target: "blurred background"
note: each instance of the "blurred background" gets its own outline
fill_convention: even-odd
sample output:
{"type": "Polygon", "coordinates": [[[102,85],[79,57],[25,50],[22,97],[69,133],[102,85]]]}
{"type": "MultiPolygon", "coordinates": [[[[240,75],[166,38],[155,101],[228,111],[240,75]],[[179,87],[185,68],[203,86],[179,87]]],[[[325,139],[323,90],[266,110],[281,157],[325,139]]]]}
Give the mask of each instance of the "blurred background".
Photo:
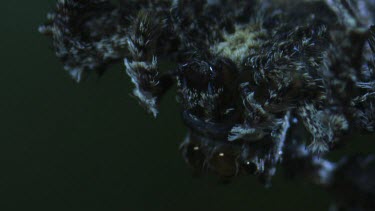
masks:
{"type": "MultiPolygon", "coordinates": [[[[129,210],[306,210],[327,210],[330,204],[329,195],[323,190],[302,181],[290,181],[283,179],[280,169],[274,179],[272,188],[266,189],[253,177],[238,178],[229,184],[221,184],[217,178],[209,176],[200,178],[193,177],[178,151],[179,144],[184,138],[186,131],[180,119],[178,108],[175,102],[173,92],[169,93],[162,103],[159,119],[155,119],[146,113],[129,94],[133,88],[121,64],[116,65],[100,78],[93,75],[86,81],[80,84],[73,82],[54,55],[50,40],[37,33],[38,25],[44,22],[46,13],[54,8],[55,1],[24,1],[3,1],[0,16],[0,60],[1,64],[0,83],[0,210],[108,210],[112,211],[129,210]]],[[[339,157],[340,153],[367,152],[374,152],[374,137],[354,137],[346,150],[337,151],[332,157],[339,157]]]]}

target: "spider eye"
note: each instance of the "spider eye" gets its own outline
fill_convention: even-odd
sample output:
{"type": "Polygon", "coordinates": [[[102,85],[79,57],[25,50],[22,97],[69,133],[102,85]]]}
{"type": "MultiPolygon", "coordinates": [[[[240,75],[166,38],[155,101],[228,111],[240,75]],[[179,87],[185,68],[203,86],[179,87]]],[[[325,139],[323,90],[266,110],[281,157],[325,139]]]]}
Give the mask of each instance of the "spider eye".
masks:
{"type": "Polygon", "coordinates": [[[198,145],[191,145],[187,147],[186,151],[186,155],[188,159],[188,161],[193,167],[193,168],[197,169],[201,169],[203,165],[205,159],[205,155],[204,155],[200,146],[198,145]]]}
{"type": "Polygon", "coordinates": [[[226,178],[235,176],[237,172],[236,158],[235,154],[231,149],[227,150],[226,149],[223,149],[215,151],[209,160],[209,166],[211,170],[221,176],[226,178]]]}
{"type": "Polygon", "coordinates": [[[257,170],[258,172],[258,168],[256,164],[257,163],[255,163],[251,161],[245,161],[242,165],[242,170],[243,170],[245,174],[256,174],[257,170]]]}
{"type": "Polygon", "coordinates": [[[227,88],[234,86],[236,80],[238,76],[238,74],[236,66],[231,60],[227,59],[219,59],[221,60],[217,60],[214,65],[216,73],[215,76],[215,83],[217,84],[221,84],[227,88]]]}
{"type": "Polygon", "coordinates": [[[209,84],[209,83],[212,79],[214,73],[214,69],[207,63],[202,61],[193,61],[193,62],[183,65],[180,69],[179,73],[179,78],[181,82],[181,86],[186,88],[193,89],[200,91],[202,90],[206,90],[209,84]]]}
{"type": "Polygon", "coordinates": [[[204,163],[206,157],[204,153],[203,154],[203,149],[201,145],[197,143],[191,142],[191,140],[186,140],[181,146],[180,148],[183,156],[188,165],[196,172],[193,173],[199,174],[202,172],[204,163]]]}

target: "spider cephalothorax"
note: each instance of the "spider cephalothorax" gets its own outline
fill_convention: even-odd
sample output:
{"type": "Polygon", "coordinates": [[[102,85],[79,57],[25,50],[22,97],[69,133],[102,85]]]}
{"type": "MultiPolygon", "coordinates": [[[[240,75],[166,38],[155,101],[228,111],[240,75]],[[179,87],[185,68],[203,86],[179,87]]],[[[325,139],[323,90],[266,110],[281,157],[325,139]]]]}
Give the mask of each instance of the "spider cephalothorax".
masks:
{"type": "Polygon", "coordinates": [[[177,100],[181,106],[182,119],[190,131],[180,148],[187,163],[197,171],[208,170],[226,178],[244,174],[257,174],[266,184],[275,172],[276,165],[282,161],[287,167],[297,163],[306,166],[303,170],[310,173],[316,180],[326,185],[332,184],[326,175],[336,171],[318,158],[335,147],[343,135],[357,131],[375,132],[375,65],[374,61],[375,45],[375,2],[371,0],[306,0],[302,1],[254,0],[206,0],[191,1],[179,0],[119,0],[116,6],[107,0],[58,0],[56,11],[48,16],[49,22],[40,28],[41,32],[52,37],[57,56],[62,60],[65,69],[78,81],[91,72],[103,72],[108,64],[123,60],[125,69],[135,86],[133,93],[144,107],[156,117],[158,113],[158,105],[163,94],[175,83],[177,87],[177,100]],[[176,64],[173,69],[163,69],[159,63],[176,64]]]}

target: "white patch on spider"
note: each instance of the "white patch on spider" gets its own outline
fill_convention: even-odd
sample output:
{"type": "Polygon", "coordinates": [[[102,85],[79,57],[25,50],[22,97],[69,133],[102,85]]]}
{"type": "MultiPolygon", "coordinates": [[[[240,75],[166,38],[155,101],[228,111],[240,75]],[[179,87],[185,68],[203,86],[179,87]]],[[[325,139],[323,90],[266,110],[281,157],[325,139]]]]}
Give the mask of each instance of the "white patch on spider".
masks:
{"type": "Polygon", "coordinates": [[[234,141],[239,139],[254,140],[258,140],[264,137],[264,133],[260,130],[258,129],[252,128],[246,125],[235,125],[231,130],[228,136],[228,141],[234,141]]]}
{"type": "Polygon", "coordinates": [[[213,53],[229,58],[236,63],[239,64],[243,61],[243,59],[247,57],[250,50],[257,48],[260,44],[259,39],[267,33],[258,28],[254,28],[259,26],[253,25],[248,25],[244,26],[236,26],[235,33],[229,34],[224,34],[224,41],[216,44],[210,49],[213,53]]]}

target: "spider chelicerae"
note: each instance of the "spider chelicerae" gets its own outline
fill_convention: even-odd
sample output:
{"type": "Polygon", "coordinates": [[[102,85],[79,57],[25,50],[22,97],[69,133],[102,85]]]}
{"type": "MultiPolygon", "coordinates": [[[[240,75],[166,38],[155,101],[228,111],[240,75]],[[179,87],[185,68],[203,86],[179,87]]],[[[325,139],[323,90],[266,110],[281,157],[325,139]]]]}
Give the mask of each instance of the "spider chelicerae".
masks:
{"type": "MultiPolygon", "coordinates": [[[[371,156],[344,158],[342,162],[333,163],[323,159],[324,155],[338,146],[341,137],[356,132],[374,132],[375,128],[375,2],[371,0],[306,0],[302,1],[260,0],[199,0],[195,1],[179,0],[120,0],[115,3],[105,0],[58,0],[56,10],[48,15],[48,21],[39,31],[51,37],[56,54],[61,60],[65,69],[76,81],[80,81],[92,72],[103,73],[109,64],[123,61],[125,71],[130,77],[135,86],[133,94],[151,115],[158,116],[158,104],[162,97],[173,85],[177,86],[177,100],[181,108],[182,118],[189,131],[181,146],[181,151],[186,162],[197,172],[212,171],[224,178],[250,174],[258,175],[261,181],[268,185],[278,163],[283,163],[290,173],[309,176],[316,183],[336,190],[348,184],[358,184],[342,191],[364,191],[358,180],[374,187],[367,194],[374,198],[375,183],[358,175],[372,174],[369,166],[373,164],[371,156]],[[163,69],[161,63],[175,64],[172,69],[163,69]],[[358,176],[347,178],[341,176],[354,171],[358,176]],[[360,164],[363,168],[357,169],[360,164]]],[[[374,200],[349,202],[342,200],[338,203],[344,207],[361,205],[365,209],[375,209],[374,200]]]]}

